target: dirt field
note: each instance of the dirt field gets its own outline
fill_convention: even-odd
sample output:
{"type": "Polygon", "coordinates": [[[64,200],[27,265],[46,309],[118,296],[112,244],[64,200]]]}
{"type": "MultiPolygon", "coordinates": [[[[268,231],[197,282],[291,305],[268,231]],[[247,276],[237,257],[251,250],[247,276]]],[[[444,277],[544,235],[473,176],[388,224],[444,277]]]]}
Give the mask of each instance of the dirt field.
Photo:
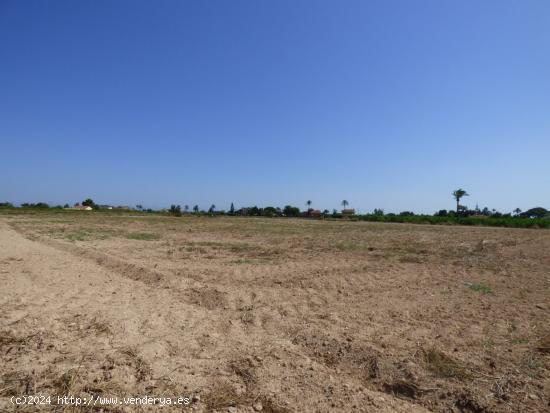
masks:
{"type": "Polygon", "coordinates": [[[75,213],[0,216],[0,411],[208,412],[335,412],[541,412],[550,410],[550,231],[275,219],[137,216],[112,216],[79,211],[75,213]],[[113,405],[79,407],[15,406],[9,402],[11,395],[40,394],[52,395],[111,396],[181,396],[193,399],[188,407],[129,406],[113,405]]]}

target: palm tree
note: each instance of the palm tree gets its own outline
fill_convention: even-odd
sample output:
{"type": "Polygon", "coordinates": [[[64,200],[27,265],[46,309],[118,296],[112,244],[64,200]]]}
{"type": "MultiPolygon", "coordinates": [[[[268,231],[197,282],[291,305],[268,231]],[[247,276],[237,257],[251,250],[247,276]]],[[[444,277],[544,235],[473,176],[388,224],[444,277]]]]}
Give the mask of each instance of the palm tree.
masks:
{"type": "Polygon", "coordinates": [[[307,208],[308,206],[308,212],[311,208],[312,202],[311,200],[307,200],[306,202],[307,208]]]}
{"type": "Polygon", "coordinates": [[[348,201],[344,199],[343,201],[342,199],[341,205],[342,205],[345,210],[347,208],[345,207],[349,205],[349,202],[348,201]]]}
{"type": "Polygon", "coordinates": [[[193,207],[193,211],[196,213],[200,212],[199,211],[199,209],[198,205],[196,205],[193,207]]]}
{"type": "Polygon", "coordinates": [[[213,203],[210,207],[208,212],[212,214],[213,213],[214,213],[216,207],[213,203]]]}
{"type": "Polygon", "coordinates": [[[458,190],[453,191],[452,196],[456,199],[457,205],[456,212],[459,213],[460,205],[459,203],[461,198],[465,196],[469,196],[469,195],[465,190],[461,189],[456,189],[458,190]]]}
{"type": "Polygon", "coordinates": [[[185,212],[187,213],[189,210],[189,205],[185,205],[184,208],[185,212]]]}
{"type": "Polygon", "coordinates": [[[520,208],[516,208],[513,212],[514,212],[516,216],[519,216],[521,214],[522,210],[520,208]]]}

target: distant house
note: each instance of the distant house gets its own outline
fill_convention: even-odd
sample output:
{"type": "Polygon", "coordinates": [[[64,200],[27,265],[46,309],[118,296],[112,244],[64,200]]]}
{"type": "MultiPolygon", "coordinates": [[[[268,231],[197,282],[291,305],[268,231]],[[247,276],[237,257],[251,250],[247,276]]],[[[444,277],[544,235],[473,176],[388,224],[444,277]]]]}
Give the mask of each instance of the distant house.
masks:
{"type": "Polygon", "coordinates": [[[318,218],[322,216],[322,212],[320,210],[316,209],[312,209],[308,211],[308,215],[311,217],[318,218]]]}
{"type": "Polygon", "coordinates": [[[79,204],[75,204],[73,208],[71,209],[82,210],[91,211],[93,208],[90,206],[86,206],[79,204]]]}
{"type": "Polygon", "coordinates": [[[236,216],[237,215],[245,216],[249,214],[249,208],[245,208],[243,207],[235,212],[236,216]]]}
{"type": "Polygon", "coordinates": [[[355,209],[343,209],[341,212],[343,216],[351,216],[356,214],[355,209]]]}

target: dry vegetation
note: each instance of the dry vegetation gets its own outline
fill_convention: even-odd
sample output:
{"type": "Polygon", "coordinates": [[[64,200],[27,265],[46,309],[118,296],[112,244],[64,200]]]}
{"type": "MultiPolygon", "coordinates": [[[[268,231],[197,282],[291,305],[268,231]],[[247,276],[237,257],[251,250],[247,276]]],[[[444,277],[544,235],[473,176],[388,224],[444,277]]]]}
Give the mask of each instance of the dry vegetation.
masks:
{"type": "MultiPolygon", "coordinates": [[[[192,411],[277,412],[333,411],[538,412],[550,410],[550,231],[538,230],[272,219],[205,217],[115,216],[94,213],[46,214],[7,216],[0,219],[0,411],[33,411],[34,406],[16,409],[7,402],[10,395],[43,394],[190,396],[192,411]]],[[[158,411],[157,407],[102,406],[104,412],[158,411]]],[[[100,408],[50,407],[52,411],[100,411],[100,408]]],[[[183,411],[164,407],[161,411],[183,411]]]]}

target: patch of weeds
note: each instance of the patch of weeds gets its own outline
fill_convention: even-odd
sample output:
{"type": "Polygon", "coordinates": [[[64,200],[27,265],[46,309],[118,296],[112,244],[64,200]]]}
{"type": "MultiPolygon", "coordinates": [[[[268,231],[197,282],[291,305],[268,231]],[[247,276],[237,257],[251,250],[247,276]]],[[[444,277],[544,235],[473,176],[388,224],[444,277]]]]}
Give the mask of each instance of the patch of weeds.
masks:
{"type": "Polygon", "coordinates": [[[252,260],[248,259],[239,259],[229,262],[232,264],[253,264],[254,262],[252,260]]]}
{"type": "Polygon", "coordinates": [[[518,337],[511,340],[511,344],[516,345],[528,344],[530,339],[522,337],[518,337]]]}
{"type": "Polygon", "coordinates": [[[495,343],[492,338],[487,338],[489,339],[483,340],[482,345],[485,350],[494,348],[495,344],[495,343]]]}
{"type": "Polygon", "coordinates": [[[464,367],[463,367],[455,360],[438,350],[432,348],[424,351],[424,359],[428,369],[440,377],[447,378],[451,378],[464,379],[470,376],[464,367]]]}
{"type": "Polygon", "coordinates": [[[254,249],[255,247],[250,244],[246,243],[234,243],[230,244],[229,249],[232,252],[241,253],[250,251],[254,249]]]}
{"type": "Polygon", "coordinates": [[[131,233],[127,234],[126,238],[129,239],[138,240],[149,241],[156,240],[160,239],[160,235],[152,233],[142,233],[136,232],[138,233],[131,233]]]}
{"type": "Polygon", "coordinates": [[[537,377],[542,367],[542,363],[541,362],[535,353],[530,352],[525,354],[521,361],[521,368],[529,377],[533,378],[537,377]]]}
{"type": "Polygon", "coordinates": [[[83,230],[79,230],[79,231],[70,232],[65,234],[65,238],[71,241],[84,241],[89,237],[89,233],[88,232],[83,230]]]}
{"type": "Polygon", "coordinates": [[[199,241],[195,242],[191,242],[187,243],[187,245],[192,246],[199,246],[215,248],[220,248],[224,247],[225,244],[221,242],[211,241],[199,241]]]}
{"type": "Polygon", "coordinates": [[[116,231],[106,228],[82,228],[76,229],[72,231],[68,231],[64,228],[60,228],[59,230],[55,230],[55,232],[50,234],[52,236],[56,236],[67,239],[71,241],[86,241],[95,239],[99,239],[103,240],[115,235],[116,231]]]}
{"type": "Polygon", "coordinates": [[[469,285],[469,288],[474,291],[479,292],[483,294],[492,294],[493,292],[492,288],[489,286],[485,284],[481,283],[477,283],[469,285]]]}
{"type": "Polygon", "coordinates": [[[178,249],[181,253],[181,251],[185,251],[189,253],[195,252],[200,254],[204,254],[208,251],[207,250],[201,247],[190,246],[187,246],[183,247],[179,247],[178,249]]]}

